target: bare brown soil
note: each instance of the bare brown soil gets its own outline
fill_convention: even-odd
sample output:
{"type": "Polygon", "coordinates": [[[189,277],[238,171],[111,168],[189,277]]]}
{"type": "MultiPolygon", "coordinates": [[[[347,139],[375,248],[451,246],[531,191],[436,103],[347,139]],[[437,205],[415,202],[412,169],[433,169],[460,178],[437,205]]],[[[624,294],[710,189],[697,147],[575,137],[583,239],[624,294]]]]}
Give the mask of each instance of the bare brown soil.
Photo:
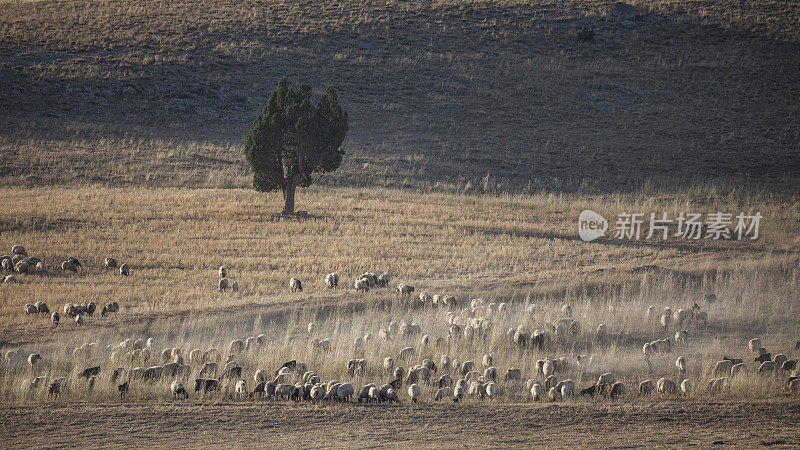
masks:
{"type": "Polygon", "coordinates": [[[452,448],[461,447],[527,448],[536,447],[646,448],[661,447],[757,447],[796,448],[800,443],[800,398],[795,396],[770,399],[702,402],[680,400],[610,403],[605,401],[572,403],[545,406],[533,403],[488,405],[476,402],[455,405],[451,403],[391,406],[379,405],[323,405],[248,402],[205,404],[195,402],[181,403],[90,404],[86,403],[3,407],[0,411],[0,445],[6,448],[33,447],[65,447],[79,445],[118,447],[242,447],[353,447],[358,448],[419,446],[452,448]]]}

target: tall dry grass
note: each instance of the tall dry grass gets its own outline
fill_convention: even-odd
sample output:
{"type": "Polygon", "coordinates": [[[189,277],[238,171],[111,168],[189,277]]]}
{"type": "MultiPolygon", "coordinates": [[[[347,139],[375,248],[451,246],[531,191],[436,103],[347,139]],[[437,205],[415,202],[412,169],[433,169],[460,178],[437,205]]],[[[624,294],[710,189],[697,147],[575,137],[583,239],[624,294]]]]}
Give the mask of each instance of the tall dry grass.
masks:
{"type": "MultiPolygon", "coordinates": [[[[265,334],[268,340],[264,346],[256,345],[234,357],[245,369],[242,377],[253,387],[252,376],[258,368],[272,372],[284,362],[296,358],[326,380],[352,381],[358,386],[371,382],[382,384],[394,378],[382,368],[382,360],[389,355],[406,368],[429,357],[440,366],[434,380],[444,373],[458,374],[452,367],[441,367],[440,358],[445,354],[461,361],[475,361],[480,371],[483,354],[491,354],[501,377],[509,367],[519,367],[523,373],[523,383],[504,383],[502,401],[531,401],[524,385],[524,378],[541,379],[534,366],[539,358],[567,357],[569,367],[556,373],[559,379],[573,378],[580,388],[592,384],[601,373],[613,372],[630,390],[624,399],[636,402],[635,387],[641,380],[668,377],[678,382],[685,377],[696,383],[692,398],[781,396],[788,374],[757,375],[755,363],[749,362],[749,373],[733,378],[730,389],[720,393],[710,393],[704,384],[713,374],[713,365],[724,356],[754,359],[746,344],[751,337],[760,337],[772,354],[785,353],[793,360],[800,356],[793,346],[800,333],[796,317],[800,309],[798,262],[776,259],[738,270],[691,281],[682,276],[654,275],[617,286],[607,286],[592,291],[569,291],[561,295],[482,296],[486,304],[506,303],[505,311],[478,312],[492,323],[490,330],[471,339],[449,335],[448,310],[397,298],[382,289],[372,293],[375,301],[336,307],[294,307],[271,314],[260,314],[258,309],[157,319],[146,325],[88,330],[54,342],[25,345],[27,351],[40,353],[44,359],[33,369],[22,363],[0,365],[0,398],[5,402],[46,401],[46,389],[29,390],[24,384],[34,376],[69,377],[62,401],[109,401],[116,397],[116,384],[109,379],[113,368],[160,365],[167,361],[160,359],[161,349],[178,346],[186,357],[192,349],[219,348],[225,359],[230,341],[265,334]],[[646,315],[648,306],[686,308],[697,302],[709,316],[708,326],[686,325],[690,335],[687,344],[674,343],[671,353],[644,358],[642,343],[661,338],[671,338],[677,328],[673,325],[665,330],[646,315]],[[508,328],[544,329],[560,316],[563,303],[573,306],[573,317],[581,323],[581,332],[575,337],[552,337],[542,350],[520,349],[507,334],[508,328]],[[123,340],[153,338],[152,357],[148,362],[109,359],[109,350],[123,340]],[[422,333],[404,338],[395,331],[388,340],[379,339],[379,330],[391,328],[391,323],[419,323],[422,333]],[[363,377],[351,378],[347,373],[347,361],[352,358],[366,358],[368,367],[363,377]],[[93,391],[78,374],[84,368],[97,365],[103,368],[93,391]],[[87,357],[72,355],[75,348],[90,342],[98,343],[96,351],[87,357]],[[325,352],[308,345],[312,339],[331,339],[331,352],[325,352]],[[406,362],[398,358],[399,351],[408,345],[416,348],[416,355],[406,362]],[[673,364],[678,355],[687,358],[688,371],[681,375],[673,364]],[[600,338],[594,332],[601,322],[609,327],[607,336],[600,338]],[[577,362],[578,355],[592,355],[593,365],[577,362]],[[371,332],[372,338],[356,348],[355,340],[371,332]],[[718,301],[708,304],[704,299],[706,294],[715,293],[718,301]],[[541,310],[531,314],[526,307],[534,302],[541,310]],[[316,324],[313,333],[307,331],[308,322],[316,324]],[[430,338],[427,346],[420,342],[424,334],[430,338]]],[[[155,381],[132,381],[131,397],[143,401],[167,401],[170,377],[155,381]]],[[[206,402],[230,396],[232,384],[219,394],[192,397],[206,402]]],[[[180,377],[189,388],[202,365],[194,362],[191,375],[180,377]]],[[[437,386],[422,384],[424,401],[431,401],[437,386]]],[[[461,296],[458,315],[471,297],[461,296]]]]}
{"type": "MultiPolygon", "coordinates": [[[[288,220],[277,217],[281,198],[245,190],[183,190],[91,187],[54,189],[8,189],[0,215],[4,228],[0,249],[19,242],[51,267],[51,276],[21,276],[21,283],[0,288],[0,312],[5,350],[21,347],[44,356],[41,367],[1,366],[0,383],[3,401],[25,401],[46,396],[21,392],[20,385],[34,375],[69,376],[71,385],[64,398],[109,400],[115,393],[106,369],[127,363],[107,361],[104,349],[127,338],[155,338],[156,350],[179,345],[186,355],[191,348],[226,347],[231,339],[266,334],[270,344],[264,349],[237,356],[249,381],[257,368],[273,370],[285,360],[303,360],[327,379],[343,378],[346,360],[363,354],[352,350],[353,339],[371,331],[375,339],[363,349],[369,367],[364,381],[387,381],[379,362],[408,344],[419,349],[415,363],[428,356],[437,361],[445,352],[455,359],[480,361],[482,354],[494,352],[497,368],[519,367],[530,378],[537,358],[565,356],[574,364],[559,377],[571,377],[585,384],[601,370],[613,371],[630,387],[642,379],[664,375],[675,377],[674,358],[683,353],[701,395],[712,364],[723,356],[747,356],[746,339],[761,335],[770,351],[797,356],[792,346],[798,335],[798,264],[795,230],[797,210],[768,197],[735,198],[728,195],[590,196],[547,194],[491,197],[406,193],[392,190],[312,189],[301,193],[299,207],[310,212],[306,219],[288,220]],[[764,216],[760,240],[640,243],[605,240],[585,243],[577,239],[576,218],[583,208],[591,208],[609,216],[623,210],[760,211],[764,216]],[[419,348],[419,337],[382,343],[376,333],[391,321],[416,321],[432,339],[448,335],[445,311],[413,308],[384,289],[358,295],[350,288],[354,276],[368,270],[393,273],[395,282],[403,280],[431,293],[451,293],[464,303],[473,297],[510,305],[507,312],[489,316],[494,328],[484,340],[454,342],[446,348],[419,348]],[[689,344],[646,364],[640,347],[645,341],[673,336],[645,319],[647,306],[685,308],[697,301],[710,316],[709,329],[691,328],[689,344]],[[531,330],[553,322],[562,304],[571,304],[584,332],[574,340],[554,343],[541,352],[519,351],[508,341],[506,330],[523,324],[531,330]],[[45,318],[23,315],[23,304],[43,300],[55,311],[67,303],[120,301],[123,310],[113,317],[91,317],[82,328],[65,318],[57,329],[45,318]],[[216,291],[216,268],[224,263],[243,288],[236,293],[216,291]],[[94,393],[89,394],[75,373],[98,362],[104,369],[94,393]],[[308,349],[307,322],[317,323],[316,338],[332,338],[333,352],[324,354],[308,349]],[[73,349],[87,342],[96,342],[102,350],[85,361],[71,359],[73,349]],[[577,354],[598,354],[602,363],[584,375],[575,364],[577,354]],[[67,256],[78,256],[87,268],[80,274],[64,273],[57,266],[67,256]],[[132,266],[130,278],[101,267],[106,255],[132,266]],[[332,292],[323,286],[323,276],[332,270],[342,274],[342,289],[332,292]],[[303,293],[288,294],[288,277],[297,275],[306,284],[303,293]],[[601,322],[609,327],[609,338],[598,343],[593,332],[601,322]],[[630,270],[646,264],[662,267],[664,271],[641,274],[630,270]],[[543,305],[543,312],[532,317],[523,310],[528,302],[543,305]],[[706,293],[717,294],[718,303],[705,304],[706,293]]],[[[780,391],[780,380],[748,377],[734,383],[731,395],[771,395],[780,391]]],[[[134,397],[144,399],[165,399],[166,381],[153,384],[135,383],[134,397]]],[[[504,398],[514,402],[527,398],[520,387],[509,387],[504,398]]]]}

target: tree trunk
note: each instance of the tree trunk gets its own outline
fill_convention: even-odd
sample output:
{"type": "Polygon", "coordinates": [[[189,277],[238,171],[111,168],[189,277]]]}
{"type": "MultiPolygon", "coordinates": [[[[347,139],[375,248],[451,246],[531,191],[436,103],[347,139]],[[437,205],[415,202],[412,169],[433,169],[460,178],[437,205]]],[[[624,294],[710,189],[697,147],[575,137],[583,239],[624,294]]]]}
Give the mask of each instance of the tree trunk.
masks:
{"type": "Polygon", "coordinates": [[[295,180],[291,179],[286,182],[286,188],[284,192],[284,196],[285,204],[284,209],[282,215],[286,216],[290,216],[294,215],[295,199],[295,195],[297,184],[295,180]]]}

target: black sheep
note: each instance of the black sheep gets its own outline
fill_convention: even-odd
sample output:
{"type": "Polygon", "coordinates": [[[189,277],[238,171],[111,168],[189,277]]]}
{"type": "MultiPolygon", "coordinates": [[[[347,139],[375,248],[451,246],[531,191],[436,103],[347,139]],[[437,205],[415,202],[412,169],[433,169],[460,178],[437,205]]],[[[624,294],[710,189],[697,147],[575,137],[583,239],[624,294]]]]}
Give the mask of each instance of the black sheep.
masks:
{"type": "Polygon", "coordinates": [[[87,379],[94,375],[98,375],[100,370],[100,366],[94,366],[96,367],[91,367],[84,370],[84,371],[79,374],[87,379]]]}
{"type": "Polygon", "coordinates": [[[762,362],[771,361],[772,357],[771,358],[771,353],[766,353],[754,359],[755,362],[762,362]]]}

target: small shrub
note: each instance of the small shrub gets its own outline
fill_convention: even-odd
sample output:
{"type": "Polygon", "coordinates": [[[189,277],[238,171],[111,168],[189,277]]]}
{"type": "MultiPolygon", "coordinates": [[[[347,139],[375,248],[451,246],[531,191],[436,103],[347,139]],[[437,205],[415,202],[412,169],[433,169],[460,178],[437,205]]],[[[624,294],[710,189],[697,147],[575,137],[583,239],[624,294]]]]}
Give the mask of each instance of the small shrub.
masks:
{"type": "Polygon", "coordinates": [[[581,42],[589,42],[593,41],[595,34],[594,29],[586,27],[581,27],[576,31],[576,35],[577,39],[581,42]]]}

